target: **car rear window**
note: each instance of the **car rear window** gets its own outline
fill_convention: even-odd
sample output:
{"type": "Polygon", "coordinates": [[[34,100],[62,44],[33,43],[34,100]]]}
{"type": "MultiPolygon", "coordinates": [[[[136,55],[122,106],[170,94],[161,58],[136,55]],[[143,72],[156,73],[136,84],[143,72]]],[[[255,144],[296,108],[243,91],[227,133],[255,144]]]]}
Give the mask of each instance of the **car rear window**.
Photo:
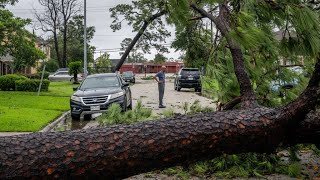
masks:
{"type": "Polygon", "coordinates": [[[200,75],[200,71],[196,69],[182,69],[181,74],[183,76],[190,76],[188,75],[199,76],[200,75]]]}
{"type": "Polygon", "coordinates": [[[126,77],[130,76],[133,76],[133,72],[123,72],[123,76],[128,76],[126,77]]]}

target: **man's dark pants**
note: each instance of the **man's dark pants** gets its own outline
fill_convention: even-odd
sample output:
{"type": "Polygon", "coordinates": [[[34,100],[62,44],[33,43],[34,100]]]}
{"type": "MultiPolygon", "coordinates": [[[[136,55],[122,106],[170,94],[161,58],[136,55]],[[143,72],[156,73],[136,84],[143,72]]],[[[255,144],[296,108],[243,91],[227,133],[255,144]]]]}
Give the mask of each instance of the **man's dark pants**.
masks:
{"type": "Polygon", "coordinates": [[[165,87],[165,83],[158,83],[159,97],[159,105],[163,105],[163,100],[165,87]]]}

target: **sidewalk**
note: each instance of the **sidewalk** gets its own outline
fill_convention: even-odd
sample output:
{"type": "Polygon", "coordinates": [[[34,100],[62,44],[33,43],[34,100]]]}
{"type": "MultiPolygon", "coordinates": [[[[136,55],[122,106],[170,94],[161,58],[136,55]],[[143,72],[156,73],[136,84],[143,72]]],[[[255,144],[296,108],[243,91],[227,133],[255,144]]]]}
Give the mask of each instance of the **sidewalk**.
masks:
{"type": "Polygon", "coordinates": [[[28,134],[29,134],[32,132],[0,132],[0,137],[15,136],[23,135],[28,134]]]}

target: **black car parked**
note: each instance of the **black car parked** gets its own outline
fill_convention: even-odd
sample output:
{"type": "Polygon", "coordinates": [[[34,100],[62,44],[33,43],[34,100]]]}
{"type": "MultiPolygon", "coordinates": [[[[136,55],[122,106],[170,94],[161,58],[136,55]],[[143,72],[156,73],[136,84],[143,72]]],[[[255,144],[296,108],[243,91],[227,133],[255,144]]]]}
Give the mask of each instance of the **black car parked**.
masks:
{"type": "Polygon", "coordinates": [[[182,68],[177,74],[174,82],[174,86],[175,90],[180,91],[182,87],[183,88],[194,88],[196,92],[201,92],[201,84],[200,73],[199,69],[195,68],[182,68]]]}
{"type": "Polygon", "coordinates": [[[124,81],[128,82],[135,83],[135,74],[131,71],[127,71],[122,73],[122,77],[124,80],[124,81]]]}
{"type": "Polygon", "coordinates": [[[106,74],[97,74],[88,76],[81,84],[79,88],[73,88],[77,91],[71,96],[70,101],[71,114],[73,119],[79,119],[83,115],[86,119],[91,117],[91,114],[105,112],[112,103],[119,103],[121,106],[123,111],[126,111],[128,109],[132,109],[132,100],[131,91],[128,83],[124,82],[122,78],[116,73],[110,73],[106,74]]]}

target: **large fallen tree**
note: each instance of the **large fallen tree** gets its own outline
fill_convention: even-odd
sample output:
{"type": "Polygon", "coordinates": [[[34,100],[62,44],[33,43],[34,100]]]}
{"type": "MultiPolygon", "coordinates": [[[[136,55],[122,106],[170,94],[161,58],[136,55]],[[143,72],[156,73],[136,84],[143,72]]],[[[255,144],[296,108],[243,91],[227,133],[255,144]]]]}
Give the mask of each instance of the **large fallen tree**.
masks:
{"type": "Polygon", "coordinates": [[[140,173],[172,166],[179,164],[184,164],[203,159],[215,157],[225,153],[256,152],[273,152],[281,142],[290,144],[295,143],[320,143],[319,133],[320,129],[319,119],[312,116],[301,122],[302,114],[311,108],[312,99],[316,99],[315,93],[302,95],[295,103],[288,106],[276,109],[262,108],[207,113],[190,116],[180,116],[173,119],[166,119],[129,125],[56,133],[38,133],[22,136],[0,138],[0,179],[33,178],[91,178],[119,179],[140,173]],[[298,127],[291,129],[288,127],[298,127]]]}
{"type": "MultiPolygon", "coordinates": [[[[37,133],[21,136],[0,138],[0,179],[15,179],[19,178],[36,179],[58,179],[76,178],[83,179],[94,178],[119,179],[156,169],[160,169],[180,164],[185,164],[218,156],[224,153],[259,152],[273,152],[280,144],[289,145],[300,143],[311,143],[320,144],[320,124],[318,112],[314,111],[318,100],[320,76],[320,57],[318,59],[308,85],[305,90],[296,100],[285,106],[274,108],[267,108],[258,105],[250,80],[243,63],[244,59],[241,47],[229,37],[227,41],[234,60],[235,71],[240,85],[242,109],[198,114],[190,116],[179,116],[174,118],[119,126],[53,133],[37,133]]],[[[211,16],[194,4],[189,6],[201,15],[210,19],[215,22],[221,33],[227,36],[230,26],[228,18],[230,15],[226,4],[220,4],[221,12],[217,18],[211,16]]]]}

